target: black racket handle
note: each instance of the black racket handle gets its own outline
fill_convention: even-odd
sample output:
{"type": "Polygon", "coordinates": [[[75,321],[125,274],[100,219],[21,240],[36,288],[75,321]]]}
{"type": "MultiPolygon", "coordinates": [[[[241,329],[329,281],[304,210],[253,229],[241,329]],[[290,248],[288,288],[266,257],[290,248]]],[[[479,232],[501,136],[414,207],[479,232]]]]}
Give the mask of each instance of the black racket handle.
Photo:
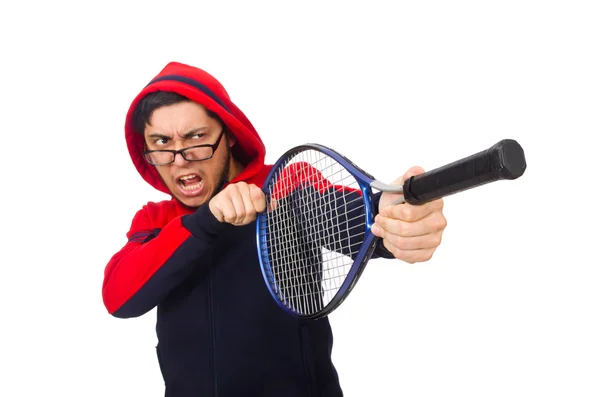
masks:
{"type": "Polygon", "coordinates": [[[405,181],[403,188],[404,199],[407,203],[418,205],[469,189],[499,180],[513,180],[522,176],[526,168],[526,162],[523,149],[518,142],[512,139],[504,139],[487,149],[475,154],[438,168],[410,178],[405,181]]]}

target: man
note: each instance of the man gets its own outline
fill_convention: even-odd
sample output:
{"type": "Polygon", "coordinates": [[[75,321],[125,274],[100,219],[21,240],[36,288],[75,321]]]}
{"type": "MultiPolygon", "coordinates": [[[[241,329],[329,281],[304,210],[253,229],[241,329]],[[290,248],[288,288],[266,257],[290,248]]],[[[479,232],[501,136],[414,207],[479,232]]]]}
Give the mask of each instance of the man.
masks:
{"type": "MultiPolygon", "coordinates": [[[[126,116],[125,134],[130,155],[142,178],[159,191],[169,194],[172,198],[158,203],[149,202],[135,214],[127,235],[128,241],[107,263],[103,287],[103,300],[109,313],[120,318],[140,316],[157,307],[157,354],[168,397],[207,396],[342,396],[337,373],[331,361],[332,334],[328,319],[306,321],[297,319],[281,310],[273,300],[264,284],[256,252],[254,223],[257,213],[266,209],[265,198],[260,189],[271,167],[264,164],[265,148],[252,124],[230,99],[225,89],[213,76],[195,67],[173,62],[168,64],[134,99],[126,116]]],[[[441,199],[416,208],[407,204],[389,206],[399,195],[383,194],[378,198],[379,214],[373,229],[383,240],[374,257],[397,258],[411,263],[429,260],[440,242],[446,224],[441,199]]],[[[414,167],[400,180],[423,170],[414,167]]]]}

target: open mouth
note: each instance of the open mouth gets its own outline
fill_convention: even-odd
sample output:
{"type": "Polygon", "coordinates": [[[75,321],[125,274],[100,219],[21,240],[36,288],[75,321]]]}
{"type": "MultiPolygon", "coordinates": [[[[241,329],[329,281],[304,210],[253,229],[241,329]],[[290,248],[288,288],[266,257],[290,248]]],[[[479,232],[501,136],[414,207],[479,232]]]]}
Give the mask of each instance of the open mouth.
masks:
{"type": "Polygon", "coordinates": [[[201,178],[196,175],[186,175],[179,178],[178,182],[181,188],[185,190],[193,190],[201,188],[202,182],[201,178]]]}
{"type": "Polygon", "coordinates": [[[203,188],[203,179],[199,176],[195,174],[189,174],[181,176],[177,179],[177,183],[180,190],[185,196],[196,196],[202,192],[203,188]]]}

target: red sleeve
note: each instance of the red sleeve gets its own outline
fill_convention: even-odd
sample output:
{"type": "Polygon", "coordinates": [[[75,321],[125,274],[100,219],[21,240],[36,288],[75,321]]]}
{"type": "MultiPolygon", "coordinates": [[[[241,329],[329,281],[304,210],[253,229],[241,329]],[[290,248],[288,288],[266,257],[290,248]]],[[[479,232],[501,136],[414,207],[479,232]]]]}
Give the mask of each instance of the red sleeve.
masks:
{"type": "Polygon", "coordinates": [[[286,197],[301,186],[306,185],[315,189],[322,194],[330,189],[334,189],[339,192],[354,192],[358,194],[362,194],[361,189],[340,185],[334,185],[316,168],[306,162],[298,162],[291,164],[284,168],[273,183],[272,194],[273,199],[277,200],[286,197]]]}
{"type": "Polygon", "coordinates": [[[212,251],[219,224],[209,211],[208,206],[202,207],[193,214],[176,214],[154,204],[149,204],[140,210],[135,216],[127,236],[128,241],[109,261],[105,269],[102,291],[103,301],[108,312],[118,317],[133,317],[142,315],[159,304],[173,288],[180,284],[212,251]],[[193,228],[193,233],[182,223],[186,217],[188,224],[200,224],[203,226],[193,228]]]}

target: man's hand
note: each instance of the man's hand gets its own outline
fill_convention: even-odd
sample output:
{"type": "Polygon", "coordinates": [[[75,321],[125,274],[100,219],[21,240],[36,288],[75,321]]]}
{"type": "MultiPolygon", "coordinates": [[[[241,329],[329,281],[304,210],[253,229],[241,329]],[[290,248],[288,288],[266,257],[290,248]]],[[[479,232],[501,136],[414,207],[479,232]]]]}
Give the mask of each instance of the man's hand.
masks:
{"type": "Polygon", "coordinates": [[[238,226],[245,225],[255,220],[258,213],[264,211],[266,207],[266,201],[265,196],[261,189],[255,185],[243,182],[239,182],[234,184],[230,184],[209,201],[209,208],[212,213],[220,222],[224,222],[238,226]]]}
{"type": "MultiPolygon", "coordinates": [[[[385,248],[393,254],[396,258],[409,263],[424,262],[432,258],[435,251],[442,241],[442,234],[447,224],[447,220],[443,214],[443,200],[439,199],[420,205],[411,205],[407,203],[391,205],[396,199],[400,198],[402,194],[382,193],[379,205],[379,213],[376,217],[372,230],[375,235],[382,238],[385,248]]],[[[405,180],[412,176],[424,173],[422,167],[411,167],[405,175],[393,182],[403,184],[405,180]]]]}

